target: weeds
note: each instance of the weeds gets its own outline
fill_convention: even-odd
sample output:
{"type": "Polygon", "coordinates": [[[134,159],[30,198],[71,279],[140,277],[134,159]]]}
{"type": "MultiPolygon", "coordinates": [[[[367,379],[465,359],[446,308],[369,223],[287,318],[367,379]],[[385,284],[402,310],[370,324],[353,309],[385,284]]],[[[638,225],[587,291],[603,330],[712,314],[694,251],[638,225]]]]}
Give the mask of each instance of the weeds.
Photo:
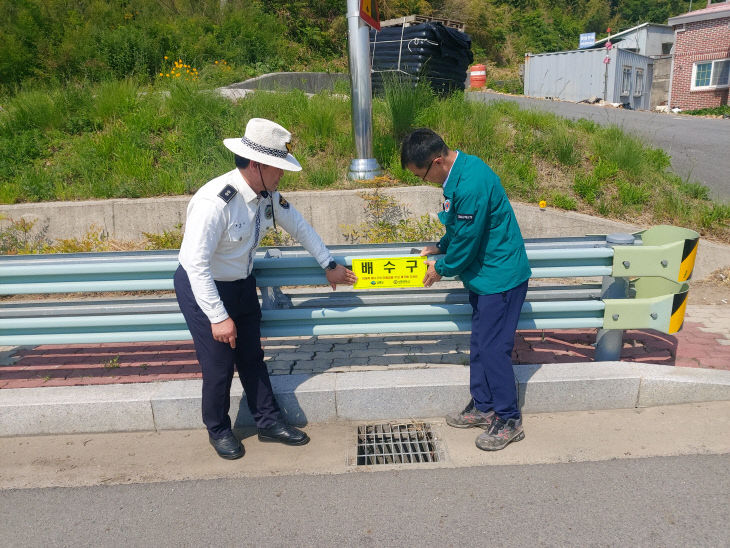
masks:
{"type": "Polygon", "coordinates": [[[372,193],[361,193],[360,196],[365,202],[366,221],[358,225],[343,226],[345,239],[350,243],[421,242],[438,240],[443,234],[443,225],[437,220],[428,215],[424,215],[417,219],[408,218],[408,211],[394,199],[381,193],[377,189],[372,193]]]}
{"type": "Polygon", "coordinates": [[[720,105],[722,106],[694,110],[684,111],[683,114],[698,115],[712,115],[719,116],[730,117],[730,105],[720,105]]]}
{"type": "Polygon", "coordinates": [[[555,207],[566,210],[572,211],[577,209],[577,204],[576,200],[569,196],[559,192],[557,192],[552,195],[552,201],[555,207]]]}
{"type": "Polygon", "coordinates": [[[147,241],[144,248],[150,250],[171,249],[180,249],[183,237],[183,233],[182,224],[180,223],[170,230],[164,230],[161,234],[142,232],[147,241]]]}
{"type": "Polygon", "coordinates": [[[416,83],[412,83],[410,78],[398,73],[385,73],[384,80],[385,101],[389,110],[392,135],[398,143],[405,135],[414,128],[414,124],[419,114],[433,103],[437,99],[426,78],[420,78],[416,83]]]}
{"type": "Polygon", "coordinates": [[[295,245],[295,242],[289,234],[280,229],[275,230],[271,227],[265,234],[261,241],[260,245],[266,247],[283,247],[295,245]]]}
{"type": "Polygon", "coordinates": [[[120,355],[119,357],[118,355],[113,357],[107,361],[103,363],[103,367],[106,369],[115,369],[120,367],[120,355]]]}
{"type": "Polygon", "coordinates": [[[48,226],[47,223],[35,230],[37,220],[27,220],[22,218],[17,220],[1,215],[0,216],[0,254],[25,254],[38,253],[42,252],[51,241],[47,238],[48,226]]]}
{"type": "Polygon", "coordinates": [[[595,175],[587,175],[583,173],[577,173],[574,180],[573,189],[577,195],[586,201],[586,203],[593,205],[600,196],[601,182],[595,175]]]}

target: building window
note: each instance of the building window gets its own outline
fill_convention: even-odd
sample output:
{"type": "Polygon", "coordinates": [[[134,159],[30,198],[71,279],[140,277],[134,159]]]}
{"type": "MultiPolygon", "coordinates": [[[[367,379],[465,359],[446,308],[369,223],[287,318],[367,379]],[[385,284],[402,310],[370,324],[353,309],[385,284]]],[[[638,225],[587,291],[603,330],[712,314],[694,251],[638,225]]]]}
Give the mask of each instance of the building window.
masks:
{"type": "Polygon", "coordinates": [[[714,61],[698,62],[693,65],[693,73],[691,90],[729,87],[730,83],[730,59],[724,59],[714,61]]]}
{"type": "Polygon", "coordinates": [[[631,78],[632,68],[629,66],[623,66],[623,74],[621,92],[621,96],[626,96],[630,95],[631,82],[631,78]]]}
{"type": "Polygon", "coordinates": [[[638,68],[636,70],[635,77],[634,96],[641,96],[644,91],[644,70],[638,68]]]}
{"type": "Polygon", "coordinates": [[[673,43],[674,42],[663,42],[662,45],[662,54],[665,55],[670,54],[672,49],[673,43]]]}

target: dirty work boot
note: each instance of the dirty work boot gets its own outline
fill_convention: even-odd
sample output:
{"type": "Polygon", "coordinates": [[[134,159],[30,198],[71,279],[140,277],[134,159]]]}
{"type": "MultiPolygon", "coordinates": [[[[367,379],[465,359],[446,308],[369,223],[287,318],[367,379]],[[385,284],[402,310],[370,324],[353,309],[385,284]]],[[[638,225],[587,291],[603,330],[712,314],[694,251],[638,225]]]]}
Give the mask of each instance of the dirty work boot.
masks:
{"type": "Polygon", "coordinates": [[[522,426],[521,419],[509,419],[505,421],[495,415],[491,427],[486,431],[478,436],[476,440],[476,446],[480,449],[487,451],[494,451],[502,449],[512,442],[521,441],[525,436],[522,426]]]}
{"type": "Polygon", "coordinates": [[[487,412],[482,412],[475,407],[473,398],[469,403],[464,410],[459,413],[454,413],[446,415],[445,419],[447,424],[453,427],[460,428],[479,427],[487,429],[491,426],[495,416],[493,411],[487,412]]]}

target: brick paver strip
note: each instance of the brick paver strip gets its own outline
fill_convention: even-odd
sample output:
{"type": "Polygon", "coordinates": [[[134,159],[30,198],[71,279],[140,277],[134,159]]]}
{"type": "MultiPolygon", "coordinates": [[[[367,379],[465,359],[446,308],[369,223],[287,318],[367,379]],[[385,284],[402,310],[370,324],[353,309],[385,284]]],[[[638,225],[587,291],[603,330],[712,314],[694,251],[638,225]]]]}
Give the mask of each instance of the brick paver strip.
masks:
{"type": "MultiPolygon", "coordinates": [[[[11,365],[0,365],[0,389],[12,388],[146,382],[200,378],[200,371],[192,343],[188,341],[171,341],[158,343],[48,345],[18,348],[11,365]]],[[[267,364],[273,374],[283,374],[337,370],[368,370],[404,367],[455,366],[468,364],[469,334],[390,335],[303,337],[263,341],[267,364]]],[[[625,331],[621,359],[625,361],[730,370],[730,309],[719,307],[695,307],[688,312],[683,330],[674,336],[651,331],[625,331]]],[[[562,363],[594,360],[596,329],[550,331],[526,330],[517,333],[513,358],[516,363],[562,363]]]]}

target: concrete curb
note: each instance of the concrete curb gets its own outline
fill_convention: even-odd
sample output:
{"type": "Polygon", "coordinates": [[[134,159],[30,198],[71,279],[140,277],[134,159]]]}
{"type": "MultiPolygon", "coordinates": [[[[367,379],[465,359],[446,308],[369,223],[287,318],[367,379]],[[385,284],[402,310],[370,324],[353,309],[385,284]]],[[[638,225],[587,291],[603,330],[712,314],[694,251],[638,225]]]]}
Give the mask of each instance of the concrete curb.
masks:
{"type": "MultiPolygon", "coordinates": [[[[0,390],[0,436],[164,430],[202,428],[200,413],[201,379],[152,383],[16,389],[0,390]]],[[[347,372],[306,375],[273,376],[272,383],[287,420],[295,424],[330,422],[338,420],[386,420],[440,416],[463,406],[468,398],[469,372],[467,366],[431,369],[347,372]]],[[[532,365],[515,365],[521,408],[526,413],[631,408],[709,401],[730,400],[730,372],[622,362],[532,365]]],[[[238,382],[234,382],[231,400],[232,418],[239,427],[253,424],[238,382]]]]}

